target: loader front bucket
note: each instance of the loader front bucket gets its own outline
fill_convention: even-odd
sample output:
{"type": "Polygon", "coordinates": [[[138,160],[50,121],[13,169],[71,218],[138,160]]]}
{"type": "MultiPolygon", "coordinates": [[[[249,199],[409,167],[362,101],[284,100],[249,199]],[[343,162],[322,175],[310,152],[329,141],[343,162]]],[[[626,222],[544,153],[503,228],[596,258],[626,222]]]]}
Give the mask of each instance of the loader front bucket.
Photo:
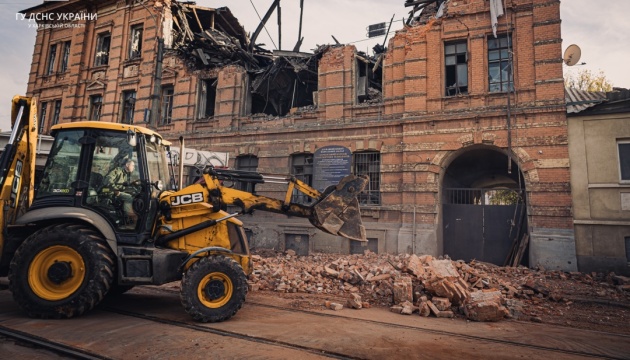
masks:
{"type": "Polygon", "coordinates": [[[363,241],[367,241],[365,229],[362,223],[357,195],[364,189],[370,179],[364,175],[356,176],[350,175],[343,178],[339,184],[326,189],[322,195],[322,199],[313,206],[313,217],[309,219],[313,225],[322,230],[331,234],[345,237],[352,240],[363,241]]]}

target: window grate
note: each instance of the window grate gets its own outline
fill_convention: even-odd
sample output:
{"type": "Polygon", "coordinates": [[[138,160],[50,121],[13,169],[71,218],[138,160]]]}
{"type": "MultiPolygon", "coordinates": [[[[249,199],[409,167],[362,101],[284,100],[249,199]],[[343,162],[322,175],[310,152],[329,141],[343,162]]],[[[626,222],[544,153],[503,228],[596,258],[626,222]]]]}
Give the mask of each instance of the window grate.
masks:
{"type": "Polygon", "coordinates": [[[356,153],[353,155],[354,165],[353,171],[355,175],[369,175],[369,181],[364,191],[358,195],[359,203],[362,205],[381,205],[380,186],[380,153],[376,152],[365,152],[361,153],[356,153]]]}

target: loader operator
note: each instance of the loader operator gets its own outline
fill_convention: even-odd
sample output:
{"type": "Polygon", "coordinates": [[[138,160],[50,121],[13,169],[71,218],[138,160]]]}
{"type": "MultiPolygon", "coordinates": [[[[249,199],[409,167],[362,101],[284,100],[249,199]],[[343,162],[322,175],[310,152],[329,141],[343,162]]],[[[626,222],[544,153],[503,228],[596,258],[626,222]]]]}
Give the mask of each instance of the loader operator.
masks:
{"type": "Polygon", "coordinates": [[[134,196],[128,192],[129,187],[132,183],[131,178],[131,174],[135,168],[135,162],[131,159],[127,159],[122,167],[117,167],[110,171],[105,177],[103,181],[104,187],[109,187],[111,191],[113,191],[114,198],[122,201],[125,216],[130,219],[132,224],[135,224],[137,217],[132,208],[132,203],[134,196]]]}

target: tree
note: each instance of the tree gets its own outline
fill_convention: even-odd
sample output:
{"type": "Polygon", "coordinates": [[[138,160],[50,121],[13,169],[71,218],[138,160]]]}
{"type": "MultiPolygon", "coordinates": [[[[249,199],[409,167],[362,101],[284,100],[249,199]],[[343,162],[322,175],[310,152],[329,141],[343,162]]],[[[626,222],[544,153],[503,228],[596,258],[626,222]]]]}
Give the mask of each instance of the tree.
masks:
{"type": "Polygon", "coordinates": [[[577,74],[566,74],[564,81],[565,87],[569,87],[592,92],[597,91],[606,91],[604,92],[612,91],[613,87],[612,83],[606,78],[605,74],[601,70],[596,74],[587,69],[582,69],[577,72],[577,74]]]}

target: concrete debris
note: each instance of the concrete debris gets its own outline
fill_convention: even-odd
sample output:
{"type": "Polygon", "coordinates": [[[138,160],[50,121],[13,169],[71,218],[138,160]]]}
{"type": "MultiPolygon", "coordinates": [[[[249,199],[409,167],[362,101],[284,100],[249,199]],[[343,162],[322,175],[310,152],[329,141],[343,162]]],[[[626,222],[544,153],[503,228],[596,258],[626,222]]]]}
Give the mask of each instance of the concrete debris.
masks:
{"type": "Polygon", "coordinates": [[[506,267],[475,261],[468,263],[429,256],[378,254],[366,251],[364,255],[314,254],[307,256],[292,256],[267,251],[265,256],[253,255],[254,271],[249,280],[250,291],[272,291],[288,293],[307,293],[345,299],[347,308],[361,309],[373,306],[384,306],[397,313],[417,313],[421,316],[451,317],[458,316],[477,321],[495,321],[507,318],[530,320],[549,313],[549,303],[563,303],[569,305],[572,301],[559,289],[550,287],[545,279],[574,280],[588,288],[597,286],[598,296],[610,298],[616,296],[622,299],[628,296],[628,278],[616,275],[588,274],[506,267]]]}

